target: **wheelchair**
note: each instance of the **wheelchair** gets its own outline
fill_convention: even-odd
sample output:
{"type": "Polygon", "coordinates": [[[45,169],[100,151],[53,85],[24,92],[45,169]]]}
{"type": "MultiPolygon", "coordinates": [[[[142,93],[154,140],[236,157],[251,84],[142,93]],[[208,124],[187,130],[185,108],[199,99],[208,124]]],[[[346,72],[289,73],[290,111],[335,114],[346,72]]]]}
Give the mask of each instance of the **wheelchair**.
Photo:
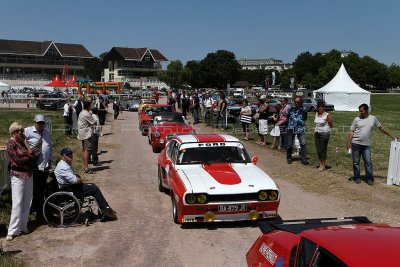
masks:
{"type": "Polygon", "coordinates": [[[99,215],[100,214],[97,202],[92,196],[82,197],[84,196],[75,196],[70,187],[63,189],[59,189],[57,181],[54,173],[49,174],[50,182],[48,182],[46,192],[49,192],[45,200],[43,207],[43,216],[49,226],[58,227],[68,227],[75,224],[83,224],[88,227],[95,219],[95,214],[99,215]]]}

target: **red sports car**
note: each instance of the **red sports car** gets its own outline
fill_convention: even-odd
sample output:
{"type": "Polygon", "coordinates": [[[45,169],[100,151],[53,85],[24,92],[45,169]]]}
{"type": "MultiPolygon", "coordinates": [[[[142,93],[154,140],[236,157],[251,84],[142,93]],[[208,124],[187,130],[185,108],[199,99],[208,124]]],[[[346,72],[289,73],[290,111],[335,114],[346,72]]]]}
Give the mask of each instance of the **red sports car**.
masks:
{"type": "Polygon", "coordinates": [[[338,219],[334,218],[281,221],[262,221],[258,223],[263,233],[255,242],[246,255],[247,264],[252,267],[273,266],[284,267],[288,266],[299,267],[355,267],[378,266],[392,267],[399,266],[399,260],[398,256],[400,235],[400,226],[392,226],[384,224],[374,224],[365,217],[349,217],[338,219]]]}
{"type": "Polygon", "coordinates": [[[142,135],[147,135],[148,131],[148,128],[152,125],[154,117],[164,112],[175,112],[174,108],[170,105],[164,104],[150,104],[143,106],[143,108],[138,112],[139,120],[139,129],[142,133],[142,135]]]}
{"type": "Polygon", "coordinates": [[[201,222],[211,222],[253,220],[276,217],[280,199],[279,189],[271,177],[255,165],[257,161],[257,157],[250,158],[242,143],[236,138],[230,135],[208,134],[199,134],[195,135],[182,135],[176,136],[169,141],[166,147],[158,157],[158,186],[160,191],[170,191],[174,223],[201,222]]]}
{"type": "Polygon", "coordinates": [[[182,113],[173,112],[175,113],[162,113],[154,118],[153,124],[148,130],[148,141],[152,148],[153,152],[157,153],[161,151],[165,146],[167,142],[177,135],[190,134],[196,133],[192,126],[186,124],[182,113]]]}

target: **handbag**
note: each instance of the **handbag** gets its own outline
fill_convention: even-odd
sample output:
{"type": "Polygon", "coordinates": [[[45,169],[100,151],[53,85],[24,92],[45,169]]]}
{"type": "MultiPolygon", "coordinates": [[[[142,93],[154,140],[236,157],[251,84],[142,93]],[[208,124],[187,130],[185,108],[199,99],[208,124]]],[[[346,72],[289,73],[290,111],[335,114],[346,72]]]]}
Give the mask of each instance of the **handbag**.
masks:
{"type": "Polygon", "coordinates": [[[251,116],[243,115],[240,116],[240,121],[246,123],[250,124],[251,122],[251,116]]]}

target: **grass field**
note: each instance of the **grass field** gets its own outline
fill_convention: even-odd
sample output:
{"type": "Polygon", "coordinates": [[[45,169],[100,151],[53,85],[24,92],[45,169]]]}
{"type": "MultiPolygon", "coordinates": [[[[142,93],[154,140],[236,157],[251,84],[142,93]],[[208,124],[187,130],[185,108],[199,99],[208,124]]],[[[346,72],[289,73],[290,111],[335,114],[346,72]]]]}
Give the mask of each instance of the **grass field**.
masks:
{"type": "MultiPolygon", "coordinates": [[[[332,131],[328,147],[328,156],[327,165],[332,166],[332,172],[348,177],[352,177],[352,160],[351,156],[347,154],[346,148],[348,135],[351,124],[354,118],[360,114],[357,112],[345,112],[333,111],[332,114],[334,121],[334,127],[332,131]]],[[[372,110],[370,114],[375,115],[384,127],[388,129],[393,135],[400,136],[400,124],[399,120],[400,114],[400,95],[389,95],[383,94],[381,95],[371,95],[371,102],[372,110]]],[[[372,143],[372,159],[375,176],[379,176],[386,177],[387,173],[390,150],[390,138],[376,128],[373,130],[372,143]]],[[[319,165],[314,143],[314,113],[308,113],[307,129],[307,133],[306,137],[308,154],[310,158],[310,166],[315,166],[319,165]]],[[[249,135],[256,140],[258,139],[256,132],[249,135]]],[[[241,129],[240,123],[235,123],[236,128],[241,129]]],[[[284,154],[282,154],[282,160],[286,160],[284,154]]],[[[271,136],[268,136],[268,141],[272,140],[271,136]]],[[[364,169],[362,166],[362,173],[364,173],[364,169]]]]}

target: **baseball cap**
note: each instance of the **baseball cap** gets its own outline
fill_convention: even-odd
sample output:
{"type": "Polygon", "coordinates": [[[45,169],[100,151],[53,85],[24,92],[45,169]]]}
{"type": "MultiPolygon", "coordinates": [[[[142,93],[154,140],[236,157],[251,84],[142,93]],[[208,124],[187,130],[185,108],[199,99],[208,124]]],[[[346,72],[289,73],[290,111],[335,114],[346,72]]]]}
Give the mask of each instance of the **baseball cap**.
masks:
{"type": "Polygon", "coordinates": [[[60,154],[63,155],[69,155],[73,153],[72,149],[68,147],[66,147],[62,149],[60,154]]]}
{"type": "Polygon", "coordinates": [[[34,122],[45,122],[46,120],[45,121],[45,116],[41,114],[39,114],[34,117],[34,122]]]}

